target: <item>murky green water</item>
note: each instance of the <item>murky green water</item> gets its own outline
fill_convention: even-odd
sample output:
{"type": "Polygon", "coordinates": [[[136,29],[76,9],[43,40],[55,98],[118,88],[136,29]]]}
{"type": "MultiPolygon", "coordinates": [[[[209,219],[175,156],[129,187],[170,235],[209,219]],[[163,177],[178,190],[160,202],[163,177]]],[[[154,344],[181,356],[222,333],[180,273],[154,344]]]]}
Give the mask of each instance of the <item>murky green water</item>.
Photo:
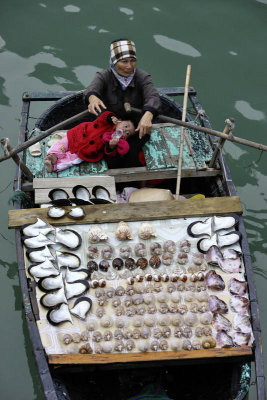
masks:
{"type": "MultiPolygon", "coordinates": [[[[96,70],[106,67],[109,59],[108,48],[111,41],[119,37],[129,37],[136,42],[139,67],[150,72],[157,87],[184,85],[186,66],[192,64],[191,85],[197,89],[200,100],[216,130],[222,130],[226,117],[234,117],[236,121],[235,135],[267,145],[267,117],[266,94],[267,68],[267,0],[178,0],[112,1],[104,0],[42,1],[1,0],[0,7],[0,137],[9,137],[13,146],[17,142],[21,105],[21,95],[25,91],[81,90],[90,82],[96,70]]],[[[0,339],[1,346],[0,376],[1,398],[5,400],[18,400],[43,399],[30,347],[22,310],[14,241],[14,232],[7,229],[8,200],[12,193],[12,181],[16,171],[12,160],[1,163],[0,198],[1,209],[0,222],[0,297],[1,320],[0,339]]],[[[241,197],[253,261],[259,301],[265,358],[267,363],[267,342],[265,338],[267,330],[267,267],[266,263],[267,239],[267,222],[266,192],[267,184],[266,155],[256,150],[228,142],[225,147],[226,156],[238,193],[241,197]]],[[[41,110],[38,105],[31,109],[31,119],[37,118],[41,110]]],[[[252,387],[249,399],[256,399],[255,391],[252,387]]]]}

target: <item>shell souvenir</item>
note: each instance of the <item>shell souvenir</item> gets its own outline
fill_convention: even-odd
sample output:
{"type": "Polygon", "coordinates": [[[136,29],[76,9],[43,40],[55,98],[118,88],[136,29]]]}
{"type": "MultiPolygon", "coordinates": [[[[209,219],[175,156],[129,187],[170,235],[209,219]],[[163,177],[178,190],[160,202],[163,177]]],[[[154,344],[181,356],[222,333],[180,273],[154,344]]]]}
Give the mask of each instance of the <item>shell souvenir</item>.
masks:
{"type": "Polygon", "coordinates": [[[91,243],[98,243],[98,242],[107,240],[108,238],[107,234],[99,227],[97,226],[93,226],[89,229],[88,234],[88,238],[91,243]]]}
{"type": "Polygon", "coordinates": [[[144,222],[145,223],[141,223],[138,230],[138,234],[141,239],[149,239],[152,237],[157,237],[156,232],[154,228],[150,223],[144,222]]]}
{"type": "Polygon", "coordinates": [[[131,231],[129,225],[123,221],[121,221],[117,226],[115,231],[115,235],[118,240],[129,240],[133,239],[131,231]]]}

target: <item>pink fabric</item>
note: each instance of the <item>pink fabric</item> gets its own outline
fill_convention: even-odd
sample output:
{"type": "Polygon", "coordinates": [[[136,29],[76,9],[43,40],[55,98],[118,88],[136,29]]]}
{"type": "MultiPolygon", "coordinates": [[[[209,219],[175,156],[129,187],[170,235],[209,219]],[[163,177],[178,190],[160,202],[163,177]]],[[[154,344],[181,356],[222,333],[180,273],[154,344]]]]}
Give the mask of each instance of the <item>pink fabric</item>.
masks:
{"type": "Polygon", "coordinates": [[[71,153],[69,150],[69,146],[67,136],[66,136],[52,146],[49,150],[47,154],[53,154],[58,158],[56,163],[54,165],[54,171],[58,172],[59,171],[66,169],[74,165],[81,163],[83,160],[75,153],[71,153]]]}
{"type": "MultiPolygon", "coordinates": [[[[113,152],[112,150],[112,155],[116,155],[117,153],[120,155],[124,155],[128,153],[129,149],[129,145],[125,136],[122,136],[119,140],[117,145],[113,152]]],[[[102,138],[104,142],[105,143],[109,143],[109,142],[112,138],[112,134],[114,133],[114,129],[113,131],[109,131],[105,133],[104,133],[102,138]]],[[[111,153],[107,153],[110,155],[111,155],[111,153]]]]}

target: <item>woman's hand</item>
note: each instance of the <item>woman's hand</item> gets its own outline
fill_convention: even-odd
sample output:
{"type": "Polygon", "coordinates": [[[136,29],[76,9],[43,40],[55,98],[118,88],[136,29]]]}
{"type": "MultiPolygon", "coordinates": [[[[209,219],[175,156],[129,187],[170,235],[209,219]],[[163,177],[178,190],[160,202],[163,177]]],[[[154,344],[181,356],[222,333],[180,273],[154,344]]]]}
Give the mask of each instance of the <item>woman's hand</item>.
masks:
{"type": "Polygon", "coordinates": [[[145,134],[149,134],[151,131],[152,127],[152,123],[153,115],[150,111],[146,111],[139,122],[138,126],[136,130],[137,131],[139,131],[139,138],[141,139],[145,134]]]}
{"type": "Polygon", "coordinates": [[[96,115],[97,115],[102,112],[101,107],[106,110],[106,107],[104,103],[96,96],[94,95],[90,95],[89,98],[88,111],[93,114],[96,115]]]}
{"type": "Polygon", "coordinates": [[[109,146],[112,150],[113,149],[117,146],[119,139],[111,139],[109,142],[109,146]]]}

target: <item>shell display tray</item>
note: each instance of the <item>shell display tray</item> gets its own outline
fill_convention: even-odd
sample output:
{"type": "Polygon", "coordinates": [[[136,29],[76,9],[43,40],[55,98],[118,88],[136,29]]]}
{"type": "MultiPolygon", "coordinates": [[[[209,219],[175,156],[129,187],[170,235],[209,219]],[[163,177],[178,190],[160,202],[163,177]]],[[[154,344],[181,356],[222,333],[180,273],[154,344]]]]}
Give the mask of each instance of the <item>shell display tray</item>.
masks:
{"type": "MultiPolygon", "coordinates": [[[[196,351],[200,349],[252,346],[253,336],[250,324],[249,303],[245,280],[245,274],[240,247],[238,243],[219,249],[224,259],[230,257],[228,250],[240,258],[239,268],[231,271],[232,259],[230,259],[227,272],[214,263],[208,264],[210,254],[200,253],[197,248],[199,239],[188,235],[187,227],[198,219],[203,221],[207,218],[181,218],[150,221],[139,221],[126,223],[132,239],[120,240],[116,237],[118,223],[75,225],[75,230],[82,238],[82,245],[77,250],[69,250],[60,244],[48,246],[52,254],[66,251],[77,255],[81,261],[78,268],[71,269],[61,268],[66,295],[66,287],[72,288],[68,279],[75,280],[75,271],[81,271],[78,278],[82,278],[83,270],[88,270],[88,262],[91,275],[89,279],[90,289],[85,289],[79,297],[69,295],[64,309],[68,316],[61,324],[54,326],[47,319],[48,310],[39,301],[45,293],[37,286],[36,294],[40,318],[37,322],[42,342],[47,354],[55,355],[68,354],[107,354],[171,352],[176,351],[196,351]],[[106,234],[107,239],[91,243],[89,239],[89,230],[93,227],[98,227],[106,234]],[[75,308],[75,313],[71,313],[75,301],[82,296],[91,299],[92,303],[83,302],[88,309],[79,311],[83,319],[77,317],[78,304],[75,308]],[[140,225],[146,222],[155,234],[147,239],[140,239],[140,225]],[[145,258],[147,262],[136,266],[136,262],[140,257],[145,258]],[[159,263],[151,262],[153,257],[159,257],[159,263]],[[113,262],[115,258],[121,259],[119,266],[113,262]],[[132,259],[131,264],[124,258],[132,259]],[[91,269],[92,261],[96,267],[91,269]],[[239,289],[239,281],[243,289],[239,289]]],[[[221,235],[235,229],[231,228],[217,233],[221,235]]],[[[25,258],[27,267],[31,263],[25,258]]]]}

